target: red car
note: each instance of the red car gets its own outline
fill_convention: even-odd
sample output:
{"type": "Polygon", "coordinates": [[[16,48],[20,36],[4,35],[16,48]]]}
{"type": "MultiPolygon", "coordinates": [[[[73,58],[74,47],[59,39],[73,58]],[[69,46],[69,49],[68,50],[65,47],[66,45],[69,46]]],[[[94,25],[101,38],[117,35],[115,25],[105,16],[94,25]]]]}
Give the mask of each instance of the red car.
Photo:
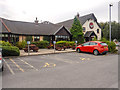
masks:
{"type": "Polygon", "coordinates": [[[98,41],[90,41],[88,42],[87,42],[76,47],[76,50],[78,53],[83,52],[89,52],[94,54],[95,55],[102,54],[106,54],[108,51],[108,45],[106,43],[98,41]]]}

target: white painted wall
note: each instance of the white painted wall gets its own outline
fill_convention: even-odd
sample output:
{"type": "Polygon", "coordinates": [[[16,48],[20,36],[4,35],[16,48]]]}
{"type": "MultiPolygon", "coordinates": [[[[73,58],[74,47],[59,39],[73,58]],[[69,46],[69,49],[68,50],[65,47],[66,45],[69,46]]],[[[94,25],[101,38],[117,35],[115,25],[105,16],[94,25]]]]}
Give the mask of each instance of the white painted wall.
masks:
{"type": "Polygon", "coordinates": [[[85,32],[83,32],[84,34],[88,31],[94,31],[97,36],[97,39],[100,40],[101,38],[101,29],[98,25],[94,20],[90,19],[91,20],[88,20],[81,26],[85,27],[85,32]],[[93,23],[94,27],[92,30],[89,26],[89,25],[91,22],[93,23]],[[97,33],[97,29],[99,29],[99,33],[97,33]]]}

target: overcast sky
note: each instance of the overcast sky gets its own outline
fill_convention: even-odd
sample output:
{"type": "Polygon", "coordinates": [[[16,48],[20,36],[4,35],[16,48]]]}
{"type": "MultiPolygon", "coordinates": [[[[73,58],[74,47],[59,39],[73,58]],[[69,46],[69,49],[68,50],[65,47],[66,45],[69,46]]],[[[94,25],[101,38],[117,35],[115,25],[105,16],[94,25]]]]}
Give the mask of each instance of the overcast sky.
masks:
{"type": "Polygon", "coordinates": [[[112,8],[112,20],[118,21],[118,1],[120,1],[120,0],[0,0],[0,17],[12,20],[23,21],[30,22],[34,22],[36,16],[37,18],[38,16],[38,20],[41,21],[49,21],[55,23],[61,22],[66,20],[73,19],[75,15],[76,15],[78,11],[81,17],[82,16],[90,13],[94,13],[98,20],[98,22],[104,22],[109,20],[109,5],[111,2],[114,6],[112,8]]]}

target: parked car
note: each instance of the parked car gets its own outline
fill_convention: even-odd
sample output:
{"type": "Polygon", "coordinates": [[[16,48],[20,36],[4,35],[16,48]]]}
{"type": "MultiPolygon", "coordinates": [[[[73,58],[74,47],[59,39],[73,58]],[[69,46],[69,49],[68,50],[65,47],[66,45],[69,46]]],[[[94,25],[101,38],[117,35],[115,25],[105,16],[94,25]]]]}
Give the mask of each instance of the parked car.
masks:
{"type": "Polygon", "coordinates": [[[90,41],[88,42],[87,42],[76,47],[76,50],[78,53],[83,52],[89,52],[94,54],[95,55],[102,54],[106,54],[108,51],[108,45],[106,43],[98,41],[90,41]]]}
{"type": "Polygon", "coordinates": [[[3,71],[3,66],[2,57],[1,50],[0,52],[0,71],[3,71]]]}

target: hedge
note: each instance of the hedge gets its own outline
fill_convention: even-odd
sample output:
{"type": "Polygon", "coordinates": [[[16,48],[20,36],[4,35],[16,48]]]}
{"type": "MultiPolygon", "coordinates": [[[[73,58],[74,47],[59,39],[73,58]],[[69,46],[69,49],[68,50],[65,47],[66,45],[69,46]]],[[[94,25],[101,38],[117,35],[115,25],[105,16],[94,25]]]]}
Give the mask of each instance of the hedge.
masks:
{"type": "Polygon", "coordinates": [[[76,43],[73,41],[59,41],[55,43],[57,44],[55,45],[63,45],[69,47],[67,46],[72,46],[76,43]]]}
{"type": "Polygon", "coordinates": [[[36,42],[31,42],[31,44],[35,44],[37,47],[42,48],[47,48],[48,45],[49,47],[49,42],[47,41],[38,41],[36,42]]]}
{"type": "Polygon", "coordinates": [[[0,40],[0,45],[3,46],[12,46],[9,42],[1,41],[0,40]]]}
{"type": "Polygon", "coordinates": [[[0,47],[1,49],[2,47],[2,55],[5,56],[19,56],[20,54],[19,48],[15,46],[4,46],[0,47]]]}
{"type": "Polygon", "coordinates": [[[101,38],[103,39],[99,41],[101,41],[107,43],[109,51],[109,52],[114,53],[118,52],[117,51],[116,49],[116,45],[112,40],[111,42],[105,39],[106,38],[101,38]]]}
{"type": "Polygon", "coordinates": [[[109,52],[114,53],[116,53],[117,49],[116,51],[116,44],[115,43],[111,41],[112,42],[108,41],[106,42],[108,46],[109,52]]]}

